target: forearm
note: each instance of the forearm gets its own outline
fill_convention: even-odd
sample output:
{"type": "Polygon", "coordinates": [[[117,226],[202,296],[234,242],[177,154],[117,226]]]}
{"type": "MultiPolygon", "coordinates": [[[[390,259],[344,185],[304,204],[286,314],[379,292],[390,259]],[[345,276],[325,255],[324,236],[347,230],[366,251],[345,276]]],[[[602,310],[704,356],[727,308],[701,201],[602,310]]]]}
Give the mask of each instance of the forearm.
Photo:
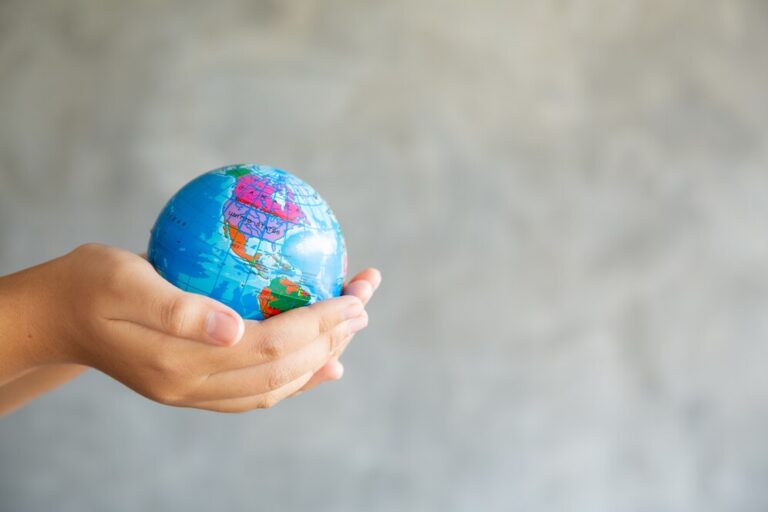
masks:
{"type": "Polygon", "coordinates": [[[39,367],[64,362],[56,351],[56,341],[58,334],[52,326],[61,309],[52,308],[52,296],[56,286],[55,269],[51,269],[52,261],[8,276],[0,277],[0,387],[5,384],[39,367]]]}
{"type": "Polygon", "coordinates": [[[66,364],[47,366],[34,369],[0,387],[0,417],[9,413],[41,395],[73,379],[87,369],[85,366],[66,364]]]}
{"type": "Polygon", "coordinates": [[[8,276],[0,277],[0,416],[4,415],[43,393],[68,381],[84,371],[85,367],[69,363],[61,342],[61,327],[67,323],[61,301],[56,301],[60,270],[56,259],[8,276]]]}

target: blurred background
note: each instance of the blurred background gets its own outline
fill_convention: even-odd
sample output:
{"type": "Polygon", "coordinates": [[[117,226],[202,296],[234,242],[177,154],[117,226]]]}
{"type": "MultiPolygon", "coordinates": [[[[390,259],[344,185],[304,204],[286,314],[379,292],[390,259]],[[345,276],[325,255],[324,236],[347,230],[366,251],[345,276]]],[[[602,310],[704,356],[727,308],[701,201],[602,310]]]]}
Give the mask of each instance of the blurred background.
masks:
{"type": "Polygon", "coordinates": [[[229,416],[155,405],[95,371],[0,421],[0,511],[164,510],[396,511],[762,511],[768,509],[768,236],[768,3],[762,0],[314,1],[3,1],[0,14],[0,273],[11,272],[65,253],[82,242],[99,241],[143,252],[153,220],[167,199],[193,176],[225,164],[250,160],[291,170],[315,186],[334,208],[347,236],[352,271],[373,264],[383,269],[384,284],[370,306],[371,325],[346,352],[346,378],[266,411],[229,416]]]}

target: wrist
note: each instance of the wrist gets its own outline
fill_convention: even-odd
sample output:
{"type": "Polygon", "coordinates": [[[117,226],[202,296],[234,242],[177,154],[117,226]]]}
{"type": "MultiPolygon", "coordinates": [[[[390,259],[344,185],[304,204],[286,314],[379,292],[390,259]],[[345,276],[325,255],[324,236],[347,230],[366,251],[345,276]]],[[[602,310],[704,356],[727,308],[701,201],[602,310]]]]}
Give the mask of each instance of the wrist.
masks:
{"type": "Polygon", "coordinates": [[[52,364],[74,362],[67,355],[61,336],[61,330],[56,328],[54,324],[61,319],[61,305],[55,309],[57,281],[51,267],[55,265],[55,260],[0,278],[0,385],[37,367],[52,364]]]}

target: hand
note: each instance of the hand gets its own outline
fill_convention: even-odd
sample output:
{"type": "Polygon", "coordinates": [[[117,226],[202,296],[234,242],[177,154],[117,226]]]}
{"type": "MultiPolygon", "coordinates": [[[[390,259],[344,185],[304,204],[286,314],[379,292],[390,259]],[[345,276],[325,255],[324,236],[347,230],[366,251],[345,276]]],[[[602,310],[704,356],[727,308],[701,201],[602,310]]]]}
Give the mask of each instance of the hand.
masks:
{"type": "Polygon", "coordinates": [[[61,258],[7,278],[4,297],[20,300],[21,292],[14,295],[13,290],[39,290],[21,311],[35,311],[34,315],[21,324],[35,327],[26,357],[36,365],[63,363],[84,364],[98,369],[152,400],[165,404],[221,411],[241,411],[271,406],[300,389],[332,358],[339,355],[345,341],[368,324],[362,300],[354,296],[345,296],[290,311],[261,322],[242,320],[233,310],[207,297],[181,291],[160,277],[147,261],[132,253],[104,246],[88,244],[61,258]]]}
{"type": "MultiPolygon", "coordinates": [[[[347,284],[344,288],[344,295],[350,295],[359,298],[364,305],[367,305],[373,294],[378,288],[382,280],[380,270],[373,268],[368,268],[355,275],[347,284]]],[[[324,382],[339,380],[343,377],[344,369],[343,365],[339,362],[339,358],[348,345],[354,335],[350,335],[343,343],[338,355],[334,357],[312,376],[310,380],[299,390],[294,394],[300,394],[309,390],[324,382]]]]}

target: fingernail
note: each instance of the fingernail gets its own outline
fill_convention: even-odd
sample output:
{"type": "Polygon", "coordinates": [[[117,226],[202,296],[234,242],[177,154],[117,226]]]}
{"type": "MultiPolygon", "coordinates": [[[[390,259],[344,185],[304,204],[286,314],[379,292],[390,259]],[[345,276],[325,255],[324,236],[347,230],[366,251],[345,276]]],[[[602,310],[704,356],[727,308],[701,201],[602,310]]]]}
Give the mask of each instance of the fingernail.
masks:
{"type": "Polygon", "coordinates": [[[206,324],[206,331],[209,337],[221,345],[231,345],[237,343],[242,334],[241,332],[241,323],[238,319],[227,313],[217,311],[213,311],[209,313],[206,324]]]}
{"type": "Polygon", "coordinates": [[[354,300],[351,304],[348,305],[344,311],[344,319],[350,319],[358,317],[363,311],[363,307],[362,303],[358,300],[354,300]]]}
{"type": "Polygon", "coordinates": [[[352,319],[348,321],[349,333],[353,334],[365,328],[368,323],[368,319],[367,315],[363,315],[352,319]]]}

